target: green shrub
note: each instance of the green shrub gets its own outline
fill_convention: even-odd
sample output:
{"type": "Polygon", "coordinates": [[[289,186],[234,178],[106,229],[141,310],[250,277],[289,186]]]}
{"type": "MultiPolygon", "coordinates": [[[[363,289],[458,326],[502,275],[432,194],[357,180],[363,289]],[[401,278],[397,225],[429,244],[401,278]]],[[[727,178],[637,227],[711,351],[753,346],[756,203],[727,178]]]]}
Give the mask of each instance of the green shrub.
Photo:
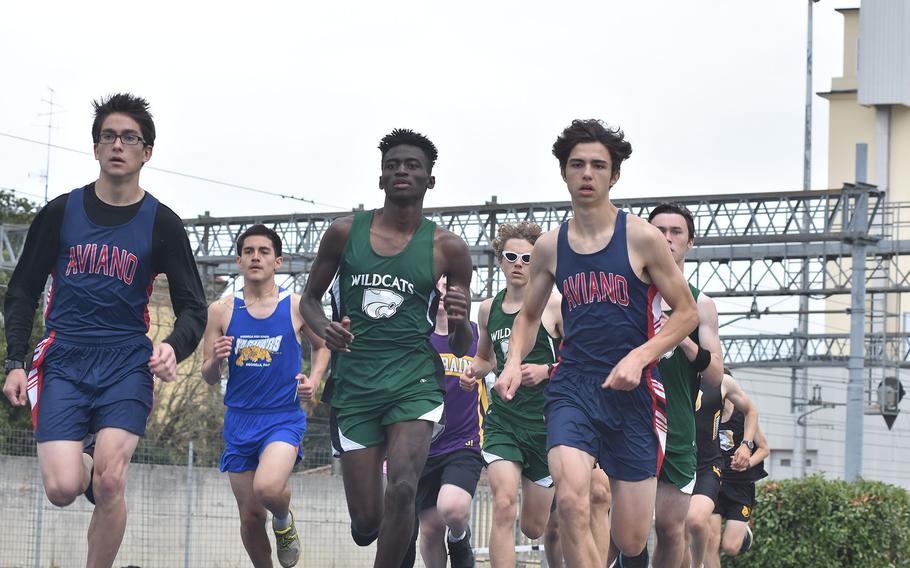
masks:
{"type": "Polygon", "coordinates": [[[800,480],[768,481],[757,485],[756,505],[753,516],[755,541],[750,552],[739,557],[725,559],[724,566],[738,567],[743,566],[820,568],[841,567],[910,567],[910,497],[905,489],[879,482],[861,480],[853,483],[837,480],[826,480],[819,475],[800,480]]]}

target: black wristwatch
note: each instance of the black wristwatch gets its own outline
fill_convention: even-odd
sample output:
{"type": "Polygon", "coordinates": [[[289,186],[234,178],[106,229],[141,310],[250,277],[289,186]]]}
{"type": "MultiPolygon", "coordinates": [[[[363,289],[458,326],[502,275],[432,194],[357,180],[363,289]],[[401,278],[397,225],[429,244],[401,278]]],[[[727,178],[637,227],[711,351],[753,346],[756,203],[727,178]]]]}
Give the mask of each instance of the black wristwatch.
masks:
{"type": "Polygon", "coordinates": [[[741,445],[746,445],[750,451],[754,451],[754,442],[750,440],[746,440],[744,439],[741,443],[741,445]]]}
{"type": "Polygon", "coordinates": [[[4,370],[7,375],[10,371],[18,369],[24,369],[25,367],[24,362],[22,361],[11,359],[5,359],[4,366],[4,370]]]}

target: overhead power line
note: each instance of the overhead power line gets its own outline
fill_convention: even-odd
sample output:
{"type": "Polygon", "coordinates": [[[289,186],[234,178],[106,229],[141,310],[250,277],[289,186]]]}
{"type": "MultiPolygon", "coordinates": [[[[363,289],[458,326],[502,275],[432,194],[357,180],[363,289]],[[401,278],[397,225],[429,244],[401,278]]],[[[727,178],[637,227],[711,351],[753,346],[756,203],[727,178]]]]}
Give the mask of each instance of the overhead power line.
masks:
{"type": "Polygon", "coordinates": [[[4,187],[0,186],[0,191],[8,191],[20,195],[24,195],[38,198],[43,200],[43,196],[41,195],[25,192],[14,188],[8,187],[4,187]]]}
{"type": "MultiPolygon", "coordinates": [[[[298,196],[265,190],[257,188],[214,179],[163,168],[146,165],[144,168],[199,181],[225,186],[244,191],[246,191],[309,203],[310,204],[335,208],[340,210],[345,208],[337,205],[321,202],[298,196]]],[[[4,132],[0,132],[0,136],[20,141],[41,145],[47,147],[74,153],[90,156],[94,154],[85,151],[40,141],[4,132]]]]}

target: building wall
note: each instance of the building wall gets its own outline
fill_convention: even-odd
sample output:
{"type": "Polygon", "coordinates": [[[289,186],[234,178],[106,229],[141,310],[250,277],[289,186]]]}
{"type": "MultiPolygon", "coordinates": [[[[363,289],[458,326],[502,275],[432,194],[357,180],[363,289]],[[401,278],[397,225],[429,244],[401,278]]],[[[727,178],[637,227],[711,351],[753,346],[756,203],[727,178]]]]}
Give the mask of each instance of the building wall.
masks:
{"type": "Polygon", "coordinates": [[[858,56],[861,72],[858,77],[859,87],[859,99],[862,104],[895,104],[910,105],[910,43],[906,42],[907,29],[910,24],[910,4],[904,0],[864,0],[861,8],[859,33],[861,45],[858,56]]]}
{"type": "Polygon", "coordinates": [[[868,160],[867,179],[868,183],[876,183],[874,163],[875,155],[875,108],[857,105],[855,92],[831,94],[825,97],[829,102],[828,172],[827,188],[840,188],[845,183],[854,183],[856,179],[856,144],[863,143],[868,144],[868,160]]]}
{"type": "MultiPolygon", "coordinates": [[[[866,182],[883,186],[886,181],[877,179],[877,162],[880,158],[880,150],[876,144],[876,107],[859,105],[857,88],[863,88],[863,68],[857,68],[859,46],[863,43],[860,37],[860,9],[838,10],[844,16],[844,64],[841,77],[832,78],[832,91],[819,95],[829,100],[828,187],[836,188],[856,181],[856,145],[863,142],[868,148],[866,182]]],[[[887,185],[887,198],[890,203],[910,202],[910,138],[910,107],[895,104],[891,106],[889,165],[887,185]]],[[[910,320],[903,315],[910,312],[910,296],[891,294],[886,302],[876,302],[874,308],[879,318],[884,311],[889,314],[882,326],[889,331],[908,331],[902,323],[910,320]]],[[[901,209],[897,218],[886,220],[887,226],[892,229],[891,238],[910,238],[910,206],[901,209]]],[[[849,330],[849,316],[845,314],[827,314],[824,319],[828,332],[844,332],[849,330]]],[[[844,296],[828,304],[828,309],[839,309],[850,299],[844,296]]],[[[910,260],[899,259],[902,273],[910,269],[910,260]]],[[[871,312],[872,305],[867,305],[867,312],[871,312]]],[[[896,44],[894,50],[904,49],[896,44]]],[[[879,45],[879,50],[888,47],[879,45]]]]}
{"type": "MultiPolygon", "coordinates": [[[[832,78],[831,91],[819,95],[829,100],[829,154],[828,187],[836,188],[855,181],[855,148],[857,143],[868,144],[868,183],[878,184],[882,180],[876,180],[875,107],[860,105],[857,97],[858,75],[862,76],[864,69],[857,69],[857,51],[859,47],[860,9],[839,10],[844,17],[843,67],[841,77],[832,78]]],[[[910,107],[897,104],[891,106],[891,145],[889,167],[889,198],[893,201],[910,201],[910,143],[910,107]]]]}
{"type": "Polygon", "coordinates": [[[857,80],[857,63],[859,28],[859,9],[846,9],[838,11],[844,16],[843,61],[844,64],[842,76],[838,77],[832,79],[832,90],[836,91],[853,90],[857,89],[858,85],[857,80]]]}
{"type": "MultiPolygon", "coordinates": [[[[893,201],[910,201],[910,107],[895,104],[891,109],[891,137],[890,170],[890,181],[889,198],[893,201]]],[[[910,218],[903,220],[910,223],[910,218]]]]}
{"type": "MultiPolygon", "coordinates": [[[[776,368],[772,369],[739,369],[734,372],[737,380],[758,405],[760,413],[760,425],[769,441],[772,456],[764,463],[771,479],[784,479],[798,476],[797,464],[792,461],[796,415],[790,412],[790,368],[776,368]]],[[[836,408],[820,410],[807,417],[807,457],[812,463],[806,467],[807,474],[822,474],[830,478],[842,478],[844,474],[845,447],[844,443],[846,416],[845,412],[847,368],[814,368],[809,370],[809,383],[822,386],[821,400],[837,404],[836,408]]],[[[881,415],[866,415],[864,422],[863,459],[862,476],[866,479],[882,481],[910,489],[910,413],[905,399],[903,412],[893,424],[893,429],[889,431],[881,415]]]]}

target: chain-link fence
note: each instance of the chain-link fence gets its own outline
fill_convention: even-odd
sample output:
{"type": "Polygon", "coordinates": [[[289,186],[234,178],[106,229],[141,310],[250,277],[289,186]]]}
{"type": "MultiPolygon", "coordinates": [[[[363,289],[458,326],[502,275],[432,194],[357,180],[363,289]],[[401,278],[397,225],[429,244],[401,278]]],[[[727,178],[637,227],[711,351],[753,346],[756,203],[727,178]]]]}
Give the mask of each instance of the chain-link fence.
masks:
{"type": "MultiPolygon", "coordinates": [[[[240,538],[239,516],[227,475],[218,470],[222,448],[220,436],[224,412],[222,387],[206,385],[200,378],[202,360],[201,347],[178,366],[178,380],[168,383],[155,382],[155,406],[149,418],[146,437],[140,441],[130,466],[126,494],[128,517],[126,533],[114,566],[139,568],[242,567],[251,566],[240,538]]],[[[46,498],[41,480],[32,432],[0,425],[0,518],[3,522],[0,534],[0,568],[64,568],[84,566],[86,551],[86,535],[93,507],[82,497],[66,508],[54,507],[46,498]]],[[[303,443],[304,457],[289,480],[294,512],[304,549],[298,566],[318,568],[372,566],[376,545],[360,549],[350,538],[350,521],[339,467],[333,460],[325,406],[307,403],[308,427],[303,443]]],[[[473,544],[479,550],[478,565],[490,565],[486,550],[492,517],[492,497],[483,474],[473,504],[472,522],[473,544]]],[[[161,341],[172,329],[173,321],[166,278],[157,278],[149,306],[151,321],[149,336],[155,341],[161,341]]],[[[537,550],[518,552],[518,566],[542,566],[543,553],[537,550]]],[[[520,551],[540,543],[527,541],[515,525],[516,543],[520,551]]],[[[223,283],[214,282],[209,295],[218,296],[223,283]]],[[[418,553],[417,566],[423,566],[418,553]]]]}
{"type": "MultiPolygon", "coordinates": [[[[216,453],[196,453],[192,448],[180,459],[173,459],[173,450],[142,440],[128,472],[127,499],[129,514],[126,533],[115,566],[144,568],[215,567],[247,567],[251,564],[241,543],[238,512],[227,475],[218,471],[216,453]]],[[[0,538],[0,568],[66,568],[83,566],[86,553],[86,534],[93,508],[83,497],[64,509],[49,504],[42,485],[31,431],[0,429],[0,516],[4,520],[0,538]]],[[[316,568],[372,566],[376,545],[360,549],[351,541],[349,517],[339,470],[331,458],[328,427],[325,421],[311,420],[305,440],[305,457],[290,478],[292,501],[304,549],[299,566],[316,568]]],[[[483,478],[474,501],[472,521],[475,547],[486,549],[492,515],[492,497],[483,478]]],[[[540,551],[519,552],[519,566],[541,566],[543,555],[540,551]]],[[[516,545],[539,544],[525,539],[516,528],[516,545]]],[[[478,565],[488,564],[488,556],[478,555],[478,565]]],[[[418,555],[417,566],[423,566],[418,555]]]]}

